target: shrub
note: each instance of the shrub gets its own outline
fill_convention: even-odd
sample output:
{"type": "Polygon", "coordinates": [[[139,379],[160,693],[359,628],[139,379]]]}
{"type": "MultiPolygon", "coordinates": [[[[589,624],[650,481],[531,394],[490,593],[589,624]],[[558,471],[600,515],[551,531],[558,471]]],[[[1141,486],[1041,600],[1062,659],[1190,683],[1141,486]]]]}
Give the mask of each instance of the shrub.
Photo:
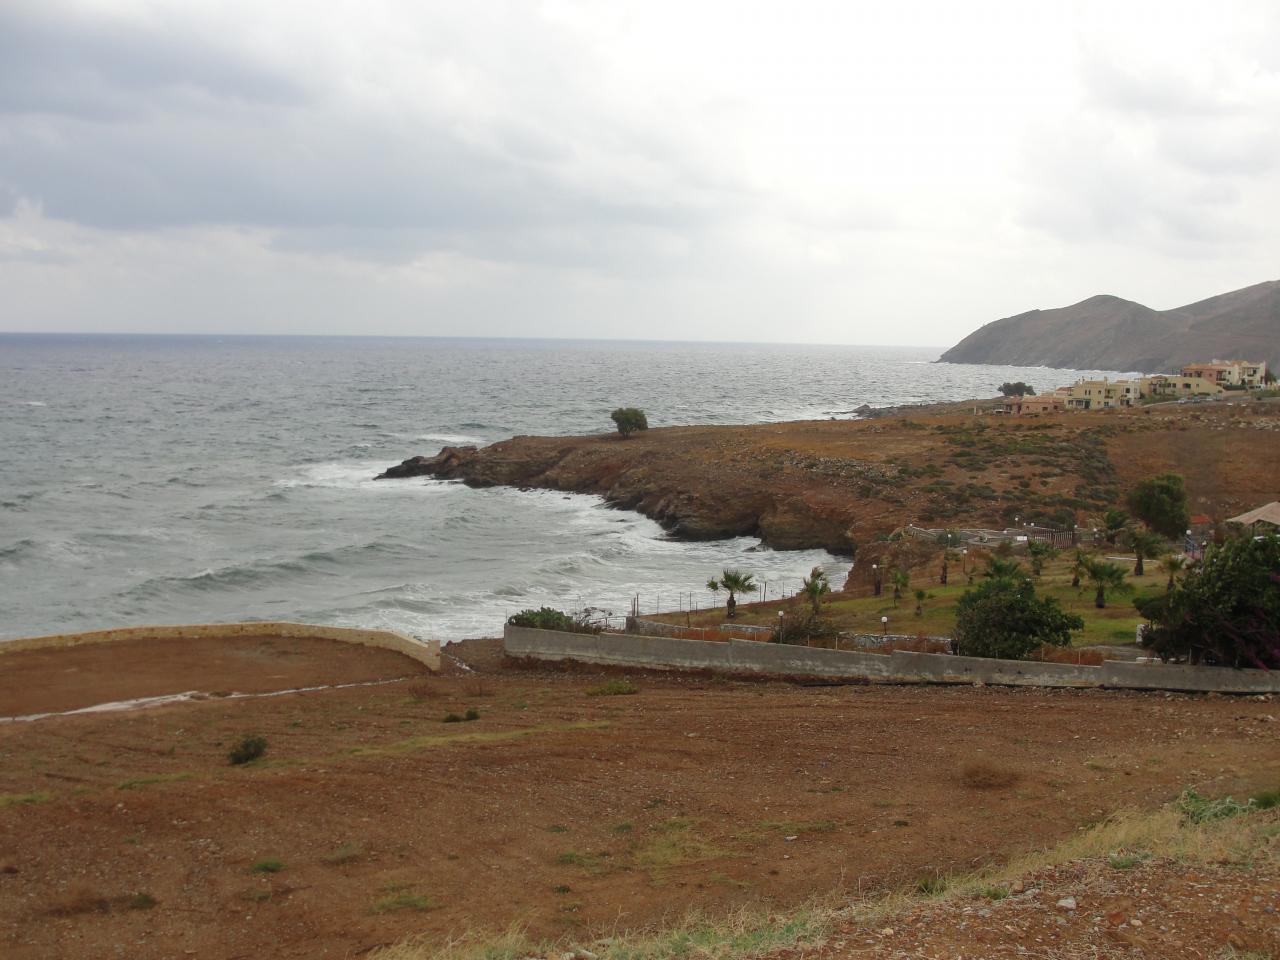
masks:
{"type": "Polygon", "coordinates": [[[241,765],[260,758],[265,755],[267,748],[267,741],[265,737],[258,735],[246,735],[228,752],[228,760],[233,765],[241,765]]]}
{"type": "Polygon", "coordinates": [[[451,713],[446,714],[442,721],[444,723],[456,723],[463,722],[463,718],[460,714],[449,712],[451,713]]]}
{"type": "Polygon", "coordinates": [[[267,858],[256,862],[251,866],[250,871],[254,873],[274,873],[279,872],[285,868],[283,862],[278,859],[272,858],[267,858]]]}
{"type": "Polygon", "coordinates": [[[527,609],[510,616],[506,622],[511,625],[530,628],[594,634],[600,634],[602,627],[588,623],[583,620],[577,620],[567,613],[547,607],[543,607],[537,610],[527,609]]]}
{"type": "Polygon", "coordinates": [[[644,411],[633,407],[616,408],[610,415],[617,428],[619,434],[625,439],[635,432],[649,429],[644,411]]]}
{"type": "Polygon", "coordinates": [[[475,708],[468,708],[463,717],[464,721],[474,721],[480,719],[480,713],[475,708]]]}
{"type": "Polygon", "coordinates": [[[1034,588],[1028,581],[1018,582],[1004,578],[995,578],[965,592],[957,604],[955,630],[956,652],[962,655],[1011,659],[1023,659],[1043,645],[1068,646],[1071,639],[1071,631],[1083,629],[1084,623],[1080,617],[1063,611],[1054,597],[1036,597],[1034,588]]]}

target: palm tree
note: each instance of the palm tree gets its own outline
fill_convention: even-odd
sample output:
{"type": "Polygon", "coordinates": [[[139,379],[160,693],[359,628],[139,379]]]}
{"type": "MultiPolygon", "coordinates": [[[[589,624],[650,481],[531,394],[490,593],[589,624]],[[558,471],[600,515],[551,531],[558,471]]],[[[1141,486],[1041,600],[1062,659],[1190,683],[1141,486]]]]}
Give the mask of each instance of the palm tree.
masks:
{"type": "Polygon", "coordinates": [[[909,587],[909,574],[904,570],[900,568],[894,570],[891,575],[891,580],[894,590],[894,605],[897,606],[898,602],[901,598],[903,591],[909,587]]]}
{"type": "Polygon", "coordinates": [[[1033,576],[1040,578],[1043,562],[1056,556],[1058,552],[1049,542],[1030,540],[1027,545],[1028,555],[1033,576]]]}
{"type": "Polygon", "coordinates": [[[830,593],[831,589],[825,572],[819,567],[815,566],[808,577],[803,579],[801,592],[807,596],[812,606],[814,617],[819,615],[822,597],[830,593]]]}
{"type": "Polygon", "coordinates": [[[1105,512],[1103,518],[1105,537],[1108,543],[1114,545],[1118,536],[1122,533],[1129,524],[1130,520],[1129,515],[1123,511],[1112,508],[1105,512]]]}
{"type": "Polygon", "coordinates": [[[1134,552],[1136,557],[1134,576],[1144,576],[1144,559],[1155,556],[1165,544],[1164,539],[1149,529],[1142,527],[1129,528],[1127,536],[1129,546],[1134,552]]]}
{"type": "Polygon", "coordinates": [[[1184,569],[1187,564],[1187,560],[1185,556],[1178,554],[1167,554],[1160,560],[1160,565],[1168,574],[1167,592],[1172,591],[1175,581],[1175,575],[1184,569]]]}
{"type": "Polygon", "coordinates": [[[1086,562],[1085,574],[1096,588],[1095,607],[1099,609],[1105,608],[1107,590],[1113,594],[1130,592],[1133,587],[1125,580],[1125,571],[1121,566],[1099,559],[1091,559],[1086,562]]]}
{"type": "Polygon", "coordinates": [[[983,575],[986,579],[1018,579],[1023,574],[1023,568],[1016,560],[992,556],[987,561],[987,565],[983,575]]]}
{"type": "Polygon", "coordinates": [[[960,555],[954,549],[946,548],[943,553],[940,580],[941,585],[947,585],[948,581],[949,567],[949,563],[960,559],[960,555]]]}
{"type": "Polygon", "coordinates": [[[928,595],[924,589],[916,589],[914,593],[916,601],[915,615],[918,617],[923,616],[925,599],[928,599],[928,595]]]}
{"type": "Polygon", "coordinates": [[[1089,553],[1081,549],[1077,548],[1075,552],[1073,563],[1071,569],[1073,576],[1071,586],[1079,591],[1081,583],[1081,577],[1085,574],[1090,557],[1089,553]]]}
{"type": "Polygon", "coordinates": [[[736,615],[736,595],[740,593],[748,593],[757,589],[752,574],[742,572],[738,570],[724,569],[718,582],[714,578],[708,582],[708,589],[712,589],[712,583],[728,592],[727,615],[731,618],[736,615]]]}

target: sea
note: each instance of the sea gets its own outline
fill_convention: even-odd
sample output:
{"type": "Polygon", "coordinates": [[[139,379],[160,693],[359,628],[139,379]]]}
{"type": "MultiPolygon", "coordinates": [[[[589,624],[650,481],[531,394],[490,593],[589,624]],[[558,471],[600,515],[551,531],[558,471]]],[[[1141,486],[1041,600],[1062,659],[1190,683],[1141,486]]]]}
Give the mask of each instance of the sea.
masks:
{"type": "Polygon", "coordinates": [[[390,629],[444,641],[498,634],[509,613],[544,606],[620,618],[636,603],[642,611],[705,607],[714,601],[704,583],[726,567],[752,572],[772,597],[793,592],[811,567],[821,566],[840,584],[850,562],[822,551],[770,551],[750,537],[692,544],[671,539],[656,523],[591,496],[500,488],[480,489],[428,479],[373,481],[388,465],[450,445],[485,444],[520,434],[592,434],[612,431],[609,412],[619,406],[640,406],[652,427],[854,417],[858,407],[992,396],[1003,381],[1023,380],[1042,390],[1099,372],[935,363],[940,350],[928,348],[711,343],[340,337],[68,335],[0,334],[0,639],[131,625],[270,619],[390,629]]]}

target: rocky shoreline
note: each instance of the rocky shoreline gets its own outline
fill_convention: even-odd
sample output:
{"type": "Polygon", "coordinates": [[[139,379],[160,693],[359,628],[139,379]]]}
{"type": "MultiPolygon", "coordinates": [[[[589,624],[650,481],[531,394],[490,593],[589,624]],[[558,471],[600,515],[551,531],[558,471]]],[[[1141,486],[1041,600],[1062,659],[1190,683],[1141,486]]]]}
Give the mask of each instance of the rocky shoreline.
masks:
{"type": "Polygon", "coordinates": [[[484,447],[450,446],[433,456],[414,456],[378,475],[380,479],[423,477],[460,481],[473,487],[510,486],[600,495],[613,506],[637,511],[661,524],[674,537],[695,541],[753,535],[774,549],[823,548],[844,555],[909,523],[929,527],[1002,526],[1015,521],[1086,523],[1123,499],[1125,490],[1144,476],[1170,470],[1184,474],[1198,512],[1228,517],[1274,497],[1272,479],[1280,470],[1280,446],[1274,443],[1280,412],[1273,404],[1213,405],[1213,409],[1137,408],[1028,417],[974,416],[974,402],[903,407],[877,417],[748,425],[653,428],[624,439],[615,434],[566,437],[519,436],[484,447]],[[1242,448],[1253,451],[1247,462],[1237,456],[1242,448]]]}

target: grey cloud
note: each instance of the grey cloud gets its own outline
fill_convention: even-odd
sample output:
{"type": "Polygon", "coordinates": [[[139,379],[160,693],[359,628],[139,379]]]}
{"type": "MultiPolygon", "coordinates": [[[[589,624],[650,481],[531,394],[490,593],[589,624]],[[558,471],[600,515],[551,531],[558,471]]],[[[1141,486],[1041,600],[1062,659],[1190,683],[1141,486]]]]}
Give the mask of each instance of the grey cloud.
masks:
{"type": "MultiPolygon", "coordinates": [[[[699,205],[658,190],[625,193],[577,181],[572,171],[574,131],[545,129],[514,111],[464,134],[454,119],[422,111],[413,116],[368,114],[302,78],[286,76],[206,44],[177,22],[146,30],[72,16],[40,16],[29,6],[10,9],[0,19],[0,159],[0,199],[11,211],[20,197],[40,203],[47,216],[105,229],[150,229],[199,225],[251,226],[280,232],[275,244],[282,249],[337,252],[373,260],[405,260],[425,250],[443,249],[518,259],[566,258],[577,266],[601,261],[614,246],[591,237],[621,230],[696,230],[707,214],[699,205]],[[554,233],[578,228],[586,237],[556,243],[554,233]]],[[[686,177],[678,157],[660,156],[660,147],[607,122],[600,125],[615,151],[633,146],[646,162],[686,177]]]]}
{"type": "Polygon", "coordinates": [[[143,117],[154,108],[157,98],[168,100],[187,110],[199,109],[201,101],[231,101],[268,104],[300,103],[308,98],[305,90],[292,79],[243,54],[211,43],[177,21],[126,25],[118,20],[77,11],[55,3],[18,2],[0,8],[0,113],[58,114],[102,121],[121,121],[143,117]]]}

